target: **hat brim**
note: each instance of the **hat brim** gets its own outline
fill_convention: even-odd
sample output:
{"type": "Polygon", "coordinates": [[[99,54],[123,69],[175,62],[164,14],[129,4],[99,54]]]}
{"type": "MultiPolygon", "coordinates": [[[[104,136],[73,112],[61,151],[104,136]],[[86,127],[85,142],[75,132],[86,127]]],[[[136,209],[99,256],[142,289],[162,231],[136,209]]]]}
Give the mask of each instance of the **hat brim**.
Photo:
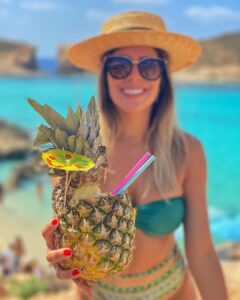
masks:
{"type": "Polygon", "coordinates": [[[201,44],[197,41],[187,36],[179,34],[168,32],[145,31],[141,30],[135,30],[133,31],[126,31],[104,34],[96,36],[74,45],[68,50],[68,56],[71,62],[77,67],[91,71],[96,72],[100,70],[102,56],[109,50],[117,48],[133,46],[148,46],[165,50],[169,55],[169,71],[174,72],[182,69],[194,63],[201,54],[201,44]]]}

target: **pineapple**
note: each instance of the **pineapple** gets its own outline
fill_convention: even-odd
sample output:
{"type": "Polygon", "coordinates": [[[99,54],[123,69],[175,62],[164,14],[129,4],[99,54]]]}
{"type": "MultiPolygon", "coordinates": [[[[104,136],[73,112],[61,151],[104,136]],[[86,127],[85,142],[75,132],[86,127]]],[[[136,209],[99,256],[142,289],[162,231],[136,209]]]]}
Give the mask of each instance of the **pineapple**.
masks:
{"type": "Polygon", "coordinates": [[[70,247],[74,252],[70,259],[61,262],[61,266],[65,269],[76,268],[80,269],[80,278],[87,280],[99,280],[111,277],[121,272],[129,263],[132,257],[135,232],[134,212],[128,194],[124,193],[114,196],[109,193],[101,192],[100,185],[106,174],[106,149],[102,144],[96,104],[93,97],[89,103],[86,113],[79,105],[75,113],[70,107],[66,119],[47,105],[42,106],[32,99],[28,100],[31,105],[48,123],[50,127],[43,125],[39,127],[34,146],[50,143],[57,149],[62,149],[88,157],[94,162],[95,166],[86,172],[82,171],[77,172],[54,169],[49,170],[51,175],[56,175],[61,177],[54,189],[52,195],[53,214],[60,222],[55,232],[55,243],[57,248],[70,247]]]}

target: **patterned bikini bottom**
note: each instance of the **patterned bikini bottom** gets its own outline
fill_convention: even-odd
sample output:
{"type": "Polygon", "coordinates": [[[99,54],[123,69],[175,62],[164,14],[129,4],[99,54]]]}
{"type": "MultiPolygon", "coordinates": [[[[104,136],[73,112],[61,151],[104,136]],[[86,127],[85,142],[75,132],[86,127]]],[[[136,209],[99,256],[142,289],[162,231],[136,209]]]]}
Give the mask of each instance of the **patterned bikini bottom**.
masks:
{"type": "Polygon", "coordinates": [[[183,254],[182,254],[177,245],[175,245],[169,256],[164,259],[160,264],[144,272],[130,275],[121,275],[114,278],[102,281],[96,281],[93,286],[93,300],[144,300],[146,299],[151,300],[165,300],[171,298],[183,284],[187,270],[183,254]]]}

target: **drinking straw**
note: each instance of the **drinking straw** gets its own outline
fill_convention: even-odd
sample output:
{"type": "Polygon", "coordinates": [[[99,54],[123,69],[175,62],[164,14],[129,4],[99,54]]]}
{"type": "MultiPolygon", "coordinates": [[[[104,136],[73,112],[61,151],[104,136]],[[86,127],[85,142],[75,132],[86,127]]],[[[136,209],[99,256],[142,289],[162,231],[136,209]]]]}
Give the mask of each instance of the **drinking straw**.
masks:
{"type": "Polygon", "coordinates": [[[147,160],[151,155],[151,153],[150,152],[146,152],[142,157],[136,164],[129,172],[119,184],[111,193],[111,195],[116,195],[118,192],[128,181],[135,173],[147,160]]]}
{"type": "Polygon", "coordinates": [[[118,194],[122,193],[125,190],[131,185],[144,170],[155,160],[155,156],[152,155],[136,172],[129,180],[117,193],[118,194]]]}

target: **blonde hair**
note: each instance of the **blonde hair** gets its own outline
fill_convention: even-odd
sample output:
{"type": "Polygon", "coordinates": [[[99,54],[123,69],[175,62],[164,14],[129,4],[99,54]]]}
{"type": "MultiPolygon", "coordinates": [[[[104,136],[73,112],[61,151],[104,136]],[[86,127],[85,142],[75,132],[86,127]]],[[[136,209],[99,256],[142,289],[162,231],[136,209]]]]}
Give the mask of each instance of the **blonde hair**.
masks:
{"type": "MultiPolygon", "coordinates": [[[[159,95],[156,101],[153,105],[150,118],[147,140],[149,151],[156,156],[155,162],[145,171],[146,176],[145,187],[143,197],[147,195],[147,193],[153,189],[160,194],[166,194],[176,187],[177,179],[177,174],[181,171],[185,164],[187,155],[187,150],[184,132],[178,127],[176,119],[175,106],[172,86],[167,68],[165,68],[161,81],[161,86],[159,95]]],[[[108,152],[111,147],[118,136],[119,131],[118,124],[118,118],[117,109],[111,99],[109,94],[105,68],[103,65],[99,78],[99,90],[100,120],[101,131],[104,143],[107,146],[108,152]]],[[[158,52],[158,57],[168,59],[167,53],[163,50],[159,49],[154,49],[158,52]]],[[[114,49],[105,54],[105,56],[113,53],[116,50],[114,49]]]]}

